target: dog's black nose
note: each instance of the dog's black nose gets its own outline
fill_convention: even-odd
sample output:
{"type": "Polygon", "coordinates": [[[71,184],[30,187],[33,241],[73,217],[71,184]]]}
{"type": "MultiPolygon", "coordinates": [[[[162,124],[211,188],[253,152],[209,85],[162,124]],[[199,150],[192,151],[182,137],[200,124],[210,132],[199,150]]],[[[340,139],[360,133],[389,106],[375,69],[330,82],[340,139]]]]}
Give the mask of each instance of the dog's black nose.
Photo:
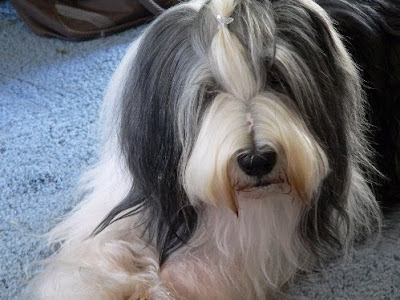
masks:
{"type": "Polygon", "coordinates": [[[238,156],[238,163],[240,167],[247,175],[260,177],[261,176],[266,175],[271,172],[276,163],[277,158],[276,157],[276,153],[272,149],[268,149],[270,150],[260,153],[248,153],[242,154],[238,156]]]}

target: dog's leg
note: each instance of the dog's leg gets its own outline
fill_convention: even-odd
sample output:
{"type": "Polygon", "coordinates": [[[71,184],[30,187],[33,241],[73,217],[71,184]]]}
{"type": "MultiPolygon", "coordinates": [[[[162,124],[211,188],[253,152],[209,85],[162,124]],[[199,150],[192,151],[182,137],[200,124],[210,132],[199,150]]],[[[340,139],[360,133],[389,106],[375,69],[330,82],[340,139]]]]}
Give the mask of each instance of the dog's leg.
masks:
{"type": "Polygon", "coordinates": [[[41,299],[116,299],[139,299],[147,295],[160,299],[167,298],[166,294],[160,284],[158,261],[154,249],[143,241],[135,230],[127,231],[131,220],[127,219],[116,223],[108,228],[103,232],[96,236],[80,242],[72,241],[67,241],[57,253],[49,258],[43,272],[31,282],[29,299],[41,299]]]}
{"type": "Polygon", "coordinates": [[[134,227],[135,222],[134,217],[126,218],[112,224],[95,236],[92,235],[93,231],[111,210],[115,206],[124,198],[130,189],[131,183],[130,175],[125,174],[117,158],[110,156],[109,160],[104,160],[95,168],[87,173],[83,189],[88,191],[81,202],[64,221],[54,228],[49,234],[50,243],[55,244],[61,243],[61,248],[54,254],[43,262],[44,271],[35,278],[27,288],[26,299],[127,299],[131,297],[139,299],[147,294],[158,299],[168,298],[160,284],[158,256],[152,244],[145,240],[139,227],[134,227]]]}
{"type": "Polygon", "coordinates": [[[27,290],[26,298],[33,299],[102,299],[120,299],[127,298],[133,295],[139,297],[144,293],[158,295],[161,300],[164,293],[159,285],[159,272],[158,257],[153,247],[142,238],[139,228],[132,228],[135,221],[130,217],[112,224],[102,232],[95,236],[91,236],[94,229],[116,204],[121,201],[129,189],[130,183],[126,176],[117,166],[117,161],[110,159],[88,173],[85,189],[90,191],[76,209],[60,224],[49,233],[50,243],[62,243],[61,248],[48,259],[44,261],[44,271],[31,282],[27,290]]]}

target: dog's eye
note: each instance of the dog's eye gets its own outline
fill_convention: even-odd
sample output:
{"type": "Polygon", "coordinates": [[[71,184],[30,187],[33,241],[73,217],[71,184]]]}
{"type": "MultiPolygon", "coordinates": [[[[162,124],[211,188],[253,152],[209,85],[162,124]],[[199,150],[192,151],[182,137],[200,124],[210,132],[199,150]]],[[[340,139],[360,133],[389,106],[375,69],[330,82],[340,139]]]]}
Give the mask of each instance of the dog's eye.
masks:
{"type": "Polygon", "coordinates": [[[290,85],[283,74],[280,73],[276,67],[272,66],[269,71],[266,78],[266,86],[268,90],[271,90],[281,94],[285,95],[290,99],[292,99],[295,103],[297,102],[294,94],[292,89],[290,85]]]}
{"type": "Polygon", "coordinates": [[[280,87],[282,87],[282,82],[279,77],[278,77],[276,73],[272,72],[271,71],[268,75],[267,80],[267,85],[272,87],[272,88],[276,89],[280,87]]]}
{"type": "Polygon", "coordinates": [[[284,79],[278,72],[275,68],[276,67],[272,66],[269,71],[266,78],[267,81],[266,85],[274,90],[278,91],[278,92],[286,94],[288,91],[288,85],[284,79]]]}

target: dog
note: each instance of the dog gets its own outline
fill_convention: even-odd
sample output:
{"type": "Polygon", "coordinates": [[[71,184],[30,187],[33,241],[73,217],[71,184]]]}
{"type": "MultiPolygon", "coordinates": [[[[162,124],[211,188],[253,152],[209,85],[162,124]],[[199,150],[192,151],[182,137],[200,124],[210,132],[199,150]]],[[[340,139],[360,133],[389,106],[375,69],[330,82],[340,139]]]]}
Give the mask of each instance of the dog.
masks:
{"type": "Polygon", "coordinates": [[[60,246],[43,264],[43,271],[32,280],[27,290],[30,299],[214,299],[269,299],[282,296],[279,290],[300,271],[308,271],[333,256],[348,254],[354,243],[379,231],[383,213],[399,201],[400,123],[400,5],[394,0],[197,0],[181,3],[161,15],[131,47],[113,77],[107,91],[101,113],[103,142],[98,163],[83,176],[80,192],[82,200],[48,235],[51,243],[60,246]]]}

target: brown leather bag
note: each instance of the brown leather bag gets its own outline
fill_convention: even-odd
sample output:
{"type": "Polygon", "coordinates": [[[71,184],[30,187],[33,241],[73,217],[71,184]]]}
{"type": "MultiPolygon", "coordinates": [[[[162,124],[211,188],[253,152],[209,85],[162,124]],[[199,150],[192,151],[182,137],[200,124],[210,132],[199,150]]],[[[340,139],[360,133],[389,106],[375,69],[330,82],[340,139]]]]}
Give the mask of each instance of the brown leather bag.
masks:
{"type": "Polygon", "coordinates": [[[54,37],[70,40],[84,40],[101,37],[127,29],[144,23],[150,20],[165,9],[177,3],[179,0],[159,0],[155,1],[147,0],[11,0],[12,4],[26,24],[38,35],[54,37]]]}

